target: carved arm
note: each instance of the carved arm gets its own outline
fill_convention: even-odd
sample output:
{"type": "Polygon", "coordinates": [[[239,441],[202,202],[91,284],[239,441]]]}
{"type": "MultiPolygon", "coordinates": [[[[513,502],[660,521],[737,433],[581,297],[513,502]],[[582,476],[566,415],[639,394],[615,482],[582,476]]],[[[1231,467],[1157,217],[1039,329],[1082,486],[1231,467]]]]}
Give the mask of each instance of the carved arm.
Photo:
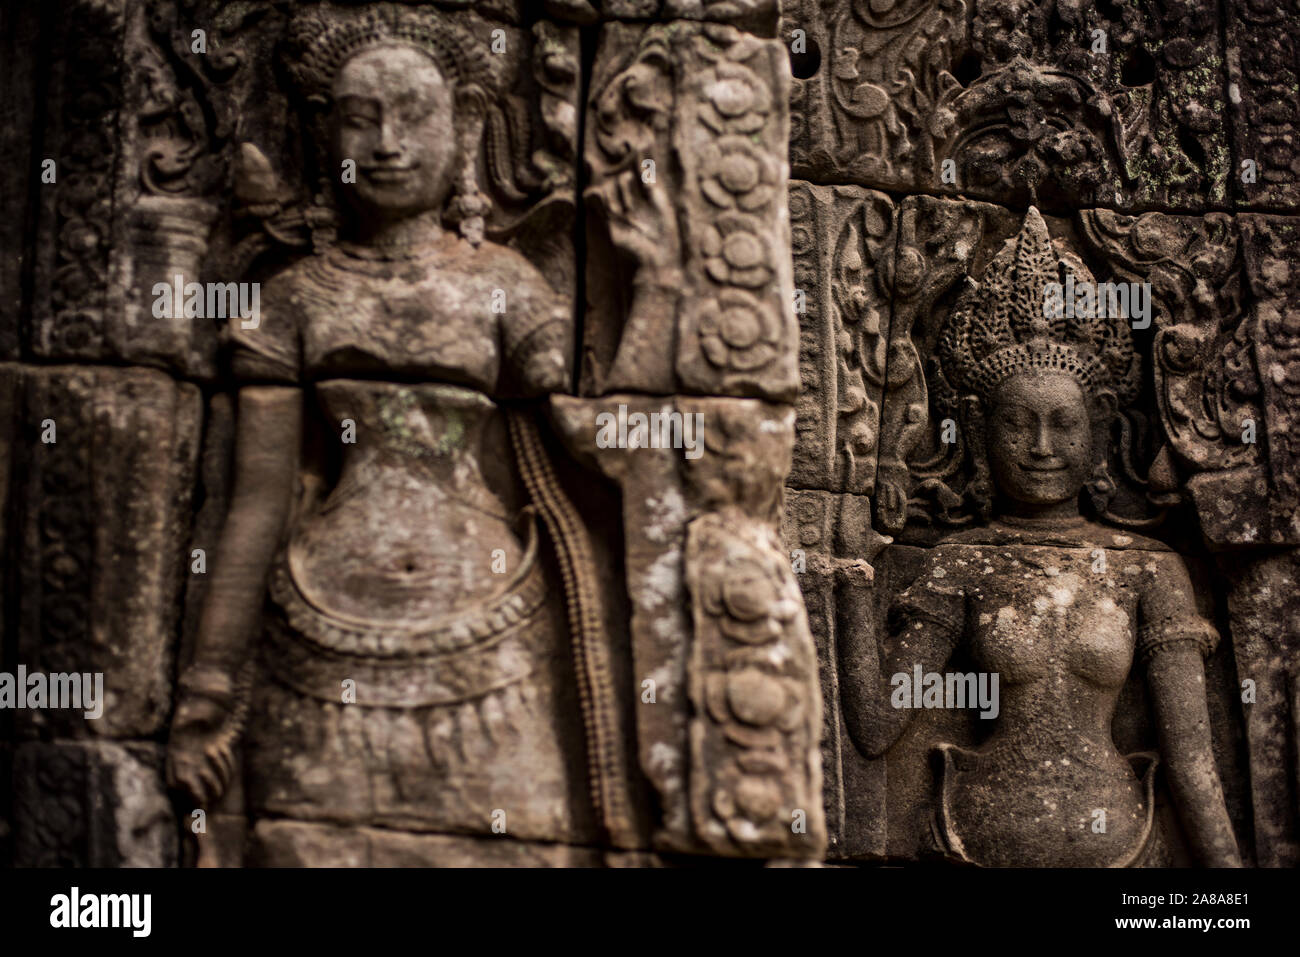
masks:
{"type": "Polygon", "coordinates": [[[1203,865],[1221,867],[1241,867],[1241,861],[1213,754],[1201,647],[1196,641],[1188,640],[1166,645],[1156,651],[1148,666],[1148,680],[1152,691],[1161,752],[1165,760],[1167,779],[1184,828],[1203,865]]]}
{"type": "Polygon", "coordinates": [[[950,658],[956,637],[950,624],[925,616],[909,615],[904,607],[896,606],[890,612],[891,627],[883,641],[877,642],[869,624],[874,618],[867,587],[842,587],[839,606],[842,624],[840,648],[841,690],[843,713],[850,736],[859,750],[870,759],[881,756],[902,736],[914,715],[914,709],[894,707],[891,702],[895,689],[890,680],[898,673],[911,674],[918,663],[924,673],[941,670],[950,658]]]}
{"type": "Polygon", "coordinates": [[[260,631],[267,572],[287,521],[293,491],[302,426],[302,392],[294,386],[249,386],[239,390],[234,483],[231,506],[224,525],[213,578],[200,621],[193,659],[180,678],[181,692],[169,742],[168,777],[173,787],[182,787],[204,804],[217,800],[225,790],[235,771],[234,746],[238,736],[236,680],[260,631]]]}
{"type": "Polygon", "coordinates": [[[1203,660],[1216,646],[1219,638],[1212,625],[1196,612],[1191,581],[1182,559],[1174,553],[1158,554],[1151,580],[1143,592],[1139,608],[1141,623],[1138,639],[1138,654],[1146,664],[1161,752],[1172,795],[1189,840],[1203,864],[1210,866],[1241,866],[1240,856],[1227,810],[1213,753],[1203,660]]]}

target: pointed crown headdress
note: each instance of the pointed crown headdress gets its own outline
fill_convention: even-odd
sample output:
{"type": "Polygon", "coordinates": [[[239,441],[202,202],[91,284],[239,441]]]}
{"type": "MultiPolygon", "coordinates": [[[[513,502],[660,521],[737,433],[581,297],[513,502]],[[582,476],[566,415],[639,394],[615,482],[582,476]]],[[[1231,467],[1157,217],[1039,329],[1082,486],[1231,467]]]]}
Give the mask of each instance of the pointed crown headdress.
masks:
{"type": "Polygon", "coordinates": [[[294,83],[308,100],[320,101],[327,98],[338,70],[351,57],[371,46],[400,44],[412,47],[431,57],[450,85],[477,84],[488,90],[491,77],[480,46],[466,29],[437,11],[426,7],[412,7],[394,3],[379,3],[360,8],[341,8],[326,3],[307,9],[295,17],[288,31],[286,55],[288,70],[294,83]]]}
{"type": "Polygon", "coordinates": [[[939,355],[944,375],[960,395],[975,394],[987,402],[997,385],[1016,372],[1026,370],[1060,371],[1072,375],[1090,397],[1110,390],[1122,406],[1136,398],[1140,383],[1140,368],[1126,317],[1107,314],[1107,309],[1093,309],[1094,315],[1064,315],[1069,310],[1049,308],[1049,283],[1065,285],[1072,274],[1074,284],[1094,282],[1092,274],[1075,253],[1055,247],[1040,213],[1031,205],[1018,235],[1007,241],[987,267],[980,282],[971,282],[954,307],[939,342],[939,355]]]}

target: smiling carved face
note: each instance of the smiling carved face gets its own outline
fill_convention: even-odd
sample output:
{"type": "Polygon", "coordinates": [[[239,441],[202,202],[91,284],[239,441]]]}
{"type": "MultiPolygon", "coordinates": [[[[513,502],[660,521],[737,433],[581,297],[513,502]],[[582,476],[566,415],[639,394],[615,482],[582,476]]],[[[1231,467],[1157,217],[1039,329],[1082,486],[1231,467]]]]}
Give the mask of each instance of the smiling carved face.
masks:
{"type": "Polygon", "coordinates": [[[1010,376],[999,385],[992,396],[988,430],[989,463],[999,491],[1011,502],[1036,507],[1059,505],[1077,498],[1092,467],[1092,433],[1086,398],[1074,377],[1062,372],[1023,371],[1010,376]]]}
{"type": "Polygon", "coordinates": [[[366,50],[344,63],[333,84],[335,175],[340,175],[346,160],[355,162],[355,183],[342,182],[344,195],[357,212],[384,220],[400,219],[441,207],[451,188],[457,149],[453,128],[453,90],[433,61],[415,49],[397,44],[366,50]]]}

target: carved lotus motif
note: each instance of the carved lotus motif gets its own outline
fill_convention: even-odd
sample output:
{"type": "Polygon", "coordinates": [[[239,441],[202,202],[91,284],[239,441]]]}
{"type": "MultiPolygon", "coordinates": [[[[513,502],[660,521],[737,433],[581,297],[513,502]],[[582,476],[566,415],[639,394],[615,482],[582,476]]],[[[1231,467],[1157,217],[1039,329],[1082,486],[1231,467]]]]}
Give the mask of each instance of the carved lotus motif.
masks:
{"type": "Polygon", "coordinates": [[[642,60],[632,65],[607,86],[597,97],[595,134],[601,149],[612,159],[620,159],[652,142],[654,126],[672,97],[671,86],[662,61],[653,47],[642,60]]]}
{"type": "Polygon", "coordinates": [[[701,83],[700,120],[717,134],[753,134],[762,129],[772,108],[772,97],[767,85],[751,70],[736,63],[724,61],[707,71],[701,83]]]}
{"type": "Polygon", "coordinates": [[[704,195],[715,205],[724,209],[758,210],[768,204],[776,188],[777,172],[770,156],[754,148],[748,140],[740,136],[726,136],[709,145],[702,154],[700,188],[704,195]]]}
{"type": "Polygon", "coordinates": [[[785,595],[782,580],[768,567],[755,559],[739,558],[731,562],[723,572],[706,580],[702,600],[707,611],[718,618],[718,627],[727,638],[749,645],[765,644],[782,636],[799,610],[799,604],[785,595]]]}
{"type": "Polygon", "coordinates": [[[764,237],[759,223],[752,218],[741,214],[730,214],[720,217],[703,229],[700,240],[700,250],[704,259],[704,268],[711,277],[720,283],[754,289],[764,286],[773,278],[768,240],[764,237]]]}
{"type": "Polygon", "coordinates": [[[779,318],[770,307],[743,290],[726,290],[718,295],[704,299],[697,304],[694,321],[701,350],[712,365],[725,370],[752,371],[767,366],[781,353],[782,330],[779,318]]]}
{"type": "Polygon", "coordinates": [[[782,797],[780,782],[773,777],[732,772],[724,776],[724,781],[714,794],[713,805],[715,813],[726,823],[727,830],[736,842],[749,843],[763,840],[759,826],[771,821],[781,809],[782,797]]]}
{"type": "Polygon", "coordinates": [[[732,714],[745,723],[761,727],[771,724],[780,718],[786,710],[787,696],[783,681],[752,667],[742,669],[729,675],[726,684],[727,703],[732,714]]]}
{"type": "Polygon", "coordinates": [[[774,737],[778,732],[793,732],[805,718],[800,686],[797,681],[769,672],[770,665],[747,664],[728,672],[717,671],[708,676],[705,688],[709,714],[715,721],[726,724],[729,738],[748,747],[775,748],[780,747],[780,737],[774,737]]]}

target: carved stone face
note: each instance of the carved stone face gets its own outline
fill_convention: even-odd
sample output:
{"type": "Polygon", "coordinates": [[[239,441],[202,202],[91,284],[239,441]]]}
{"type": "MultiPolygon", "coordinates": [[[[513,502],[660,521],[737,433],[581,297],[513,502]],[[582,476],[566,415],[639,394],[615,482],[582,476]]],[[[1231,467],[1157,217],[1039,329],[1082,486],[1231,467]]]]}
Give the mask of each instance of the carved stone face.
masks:
{"type": "Polygon", "coordinates": [[[1058,372],[1024,371],[1012,375],[1000,384],[992,397],[988,426],[988,452],[990,469],[1000,492],[1010,502],[1037,507],[1058,505],[1076,499],[1092,468],[1092,431],[1086,398],[1073,376],[1058,372]]]}
{"type": "Polygon", "coordinates": [[[339,71],[333,86],[335,175],[340,174],[344,160],[355,161],[355,183],[342,183],[342,190],[349,203],[362,215],[382,220],[399,219],[441,207],[451,186],[457,151],[453,122],[453,89],[431,59],[412,48],[393,44],[368,50],[350,59],[339,71]]]}

